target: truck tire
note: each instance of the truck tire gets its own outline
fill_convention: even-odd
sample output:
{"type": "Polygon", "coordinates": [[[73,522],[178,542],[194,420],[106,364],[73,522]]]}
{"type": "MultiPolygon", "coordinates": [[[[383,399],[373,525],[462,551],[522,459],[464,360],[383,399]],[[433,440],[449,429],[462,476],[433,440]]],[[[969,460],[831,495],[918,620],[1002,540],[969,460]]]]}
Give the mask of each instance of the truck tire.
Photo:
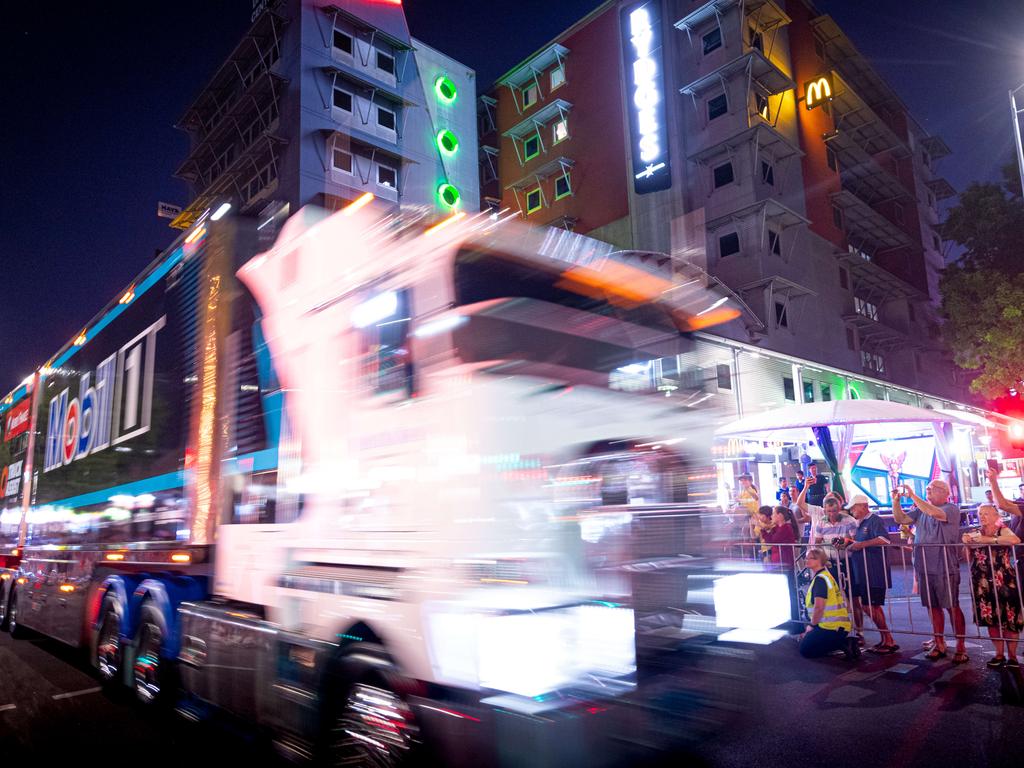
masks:
{"type": "Polygon", "coordinates": [[[153,602],[146,600],[140,610],[139,624],[135,639],[135,661],[133,667],[133,687],[136,699],[142,704],[149,707],[164,706],[173,699],[174,687],[173,665],[163,654],[164,641],[167,636],[166,622],[162,613],[153,602]]]}
{"type": "Polygon", "coordinates": [[[95,664],[103,684],[108,690],[118,690],[123,682],[124,647],[121,638],[121,614],[118,608],[116,598],[108,595],[102,605],[96,643],[95,664]]]}
{"type": "Polygon", "coordinates": [[[23,639],[28,634],[20,622],[19,611],[19,590],[16,588],[12,590],[8,603],[6,615],[8,630],[13,638],[18,639],[23,639]]]}
{"type": "Polygon", "coordinates": [[[420,730],[411,708],[399,692],[401,688],[397,675],[387,668],[376,667],[366,662],[342,658],[337,671],[331,675],[333,689],[324,723],[320,754],[322,763],[328,765],[371,765],[383,768],[423,765],[423,748],[420,730]]]}

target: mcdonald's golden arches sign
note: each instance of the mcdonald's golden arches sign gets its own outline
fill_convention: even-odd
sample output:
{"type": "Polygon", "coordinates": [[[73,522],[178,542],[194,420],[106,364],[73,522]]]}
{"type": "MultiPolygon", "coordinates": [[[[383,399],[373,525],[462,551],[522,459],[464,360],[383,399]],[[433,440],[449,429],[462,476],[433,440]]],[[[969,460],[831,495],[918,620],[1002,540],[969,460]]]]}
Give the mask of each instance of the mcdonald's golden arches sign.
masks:
{"type": "Polygon", "coordinates": [[[826,73],[818,76],[811,80],[806,82],[804,86],[806,109],[811,110],[825,102],[832,100],[834,92],[831,73],[826,73]]]}

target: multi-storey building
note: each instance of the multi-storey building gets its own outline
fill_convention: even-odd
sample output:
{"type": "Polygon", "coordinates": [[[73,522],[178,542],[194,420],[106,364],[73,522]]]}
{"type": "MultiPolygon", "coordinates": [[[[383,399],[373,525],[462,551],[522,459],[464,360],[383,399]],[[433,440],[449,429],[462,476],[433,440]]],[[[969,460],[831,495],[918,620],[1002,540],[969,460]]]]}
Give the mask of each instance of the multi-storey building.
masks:
{"type": "MultiPolygon", "coordinates": [[[[948,150],[940,138],[928,135],[834,21],[805,0],[647,1],[605,3],[500,78],[479,100],[481,180],[487,205],[518,210],[528,220],[572,228],[631,250],[677,254],[707,270],[709,278],[730,287],[746,311],[742,320],[721,332],[727,338],[855,375],[947,397],[963,395],[937,335],[937,281],[942,262],[936,203],[954,192],[933,166],[948,150]]],[[[775,382],[784,401],[839,396],[805,369],[802,385],[775,382]]]]}
{"type": "Polygon", "coordinates": [[[176,174],[190,183],[195,198],[174,224],[185,228],[216,201],[229,201],[245,212],[294,210],[311,203],[333,209],[367,192],[401,206],[478,207],[478,188],[474,71],[410,36],[401,4],[353,0],[273,0],[256,5],[252,26],[183,115],[178,126],[188,132],[192,147],[176,174]]]}
{"type": "Polygon", "coordinates": [[[949,150],[940,137],[929,135],[831,17],[818,12],[810,0],[626,0],[606,2],[499,78],[478,100],[482,192],[485,206],[516,211],[529,221],[574,229],[651,258],[664,253],[703,267],[707,280],[728,287],[743,310],[742,318],[703,336],[673,367],[700,373],[710,402],[742,414],[794,403],[848,397],[879,398],[938,408],[966,404],[967,392],[938,336],[937,283],[943,261],[936,203],[954,193],[935,165],[949,150]]]}

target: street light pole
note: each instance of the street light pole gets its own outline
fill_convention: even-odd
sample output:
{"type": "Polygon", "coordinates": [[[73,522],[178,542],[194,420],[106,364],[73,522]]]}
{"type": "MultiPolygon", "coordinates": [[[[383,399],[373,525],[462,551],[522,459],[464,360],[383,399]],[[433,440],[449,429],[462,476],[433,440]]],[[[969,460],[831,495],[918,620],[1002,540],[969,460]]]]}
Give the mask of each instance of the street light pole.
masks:
{"type": "Polygon", "coordinates": [[[1016,145],[1018,164],[1022,187],[1024,189],[1024,145],[1022,141],[1020,122],[1021,114],[1024,113],[1024,108],[1019,107],[1017,101],[1017,94],[1024,89],[1024,83],[1015,89],[1009,91],[1012,118],[1016,145]]]}

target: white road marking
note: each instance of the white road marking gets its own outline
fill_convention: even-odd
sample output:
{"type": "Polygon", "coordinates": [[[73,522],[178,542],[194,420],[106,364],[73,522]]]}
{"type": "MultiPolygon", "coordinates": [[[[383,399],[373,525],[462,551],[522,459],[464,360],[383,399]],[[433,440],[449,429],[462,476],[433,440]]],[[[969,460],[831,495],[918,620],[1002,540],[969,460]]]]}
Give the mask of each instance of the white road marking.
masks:
{"type": "Polygon", "coordinates": [[[17,708],[17,704],[8,704],[6,705],[0,705],[0,712],[3,712],[13,710],[17,708]]]}
{"type": "Polygon", "coordinates": [[[77,691],[64,693],[53,695],[52,699],[57,700],[66,699],[88,694],[97,693],[101,691],[102,687],[95,687],[77,691]]]}

